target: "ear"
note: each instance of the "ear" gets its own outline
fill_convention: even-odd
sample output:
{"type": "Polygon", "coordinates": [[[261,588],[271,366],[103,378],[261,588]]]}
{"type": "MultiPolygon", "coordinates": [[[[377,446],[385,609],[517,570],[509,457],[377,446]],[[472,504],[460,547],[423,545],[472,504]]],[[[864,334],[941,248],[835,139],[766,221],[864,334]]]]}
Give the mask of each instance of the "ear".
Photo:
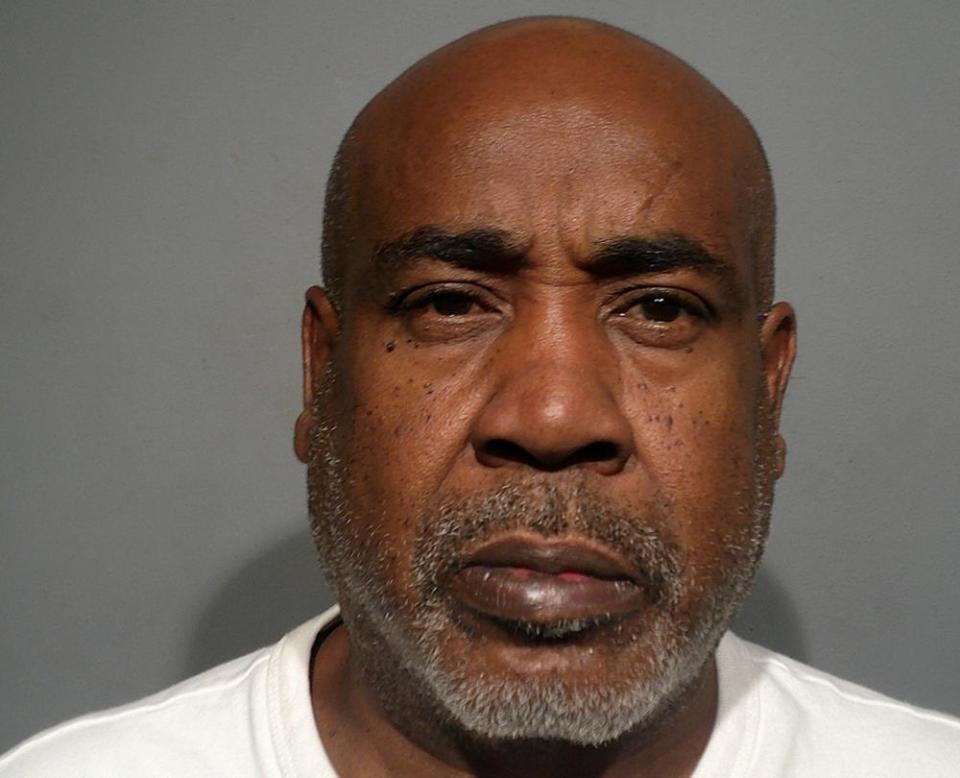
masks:
{"type": "Polygon", "coordinates": [[[303,377],[303,409],[296,419],[294,429],[294,449],[297,457],[303,462],[307,461],[309,446],[313,423],[312,406],[314,398],[329,360],[331,351],[339,333],[337,315],[325,291],[319,287],[311,286],[305,294],[306,302],[302,317],[301,343],[302,347],[303,377]]]}
{"type": "Polygon", "coordinates": [[[780,417],[784,398],[796,354],[797,345],[796,336],[796,316],[791,304],[780,302],[773,305],[765,317],[761,329],[761,346],[763,369],[772,421],[777,430],[776,449],[776,478],[780,477],[785,470],[786,443],[779,431],[780,417]]]}

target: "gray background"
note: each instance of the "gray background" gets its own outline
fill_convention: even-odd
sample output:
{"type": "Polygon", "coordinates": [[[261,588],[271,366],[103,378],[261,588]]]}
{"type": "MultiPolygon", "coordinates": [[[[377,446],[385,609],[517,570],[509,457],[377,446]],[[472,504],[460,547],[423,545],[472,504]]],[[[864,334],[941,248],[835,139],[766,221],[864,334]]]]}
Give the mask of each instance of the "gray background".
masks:
{"type": "Polygon", "coordinates": [[[960,713],[958,462],[960,450],[957,246],[960,242],[960,2],[940,2],[712,2],[636,0],[629,2],[62,2],[0,1],[0,561],[0,749],[64,717],[135,698],[276,637],[330,602],[307,541],[302,469],[292,456],[290,427],[299,405],[298,321],[303,289],[315,280],[322,184],[337,140],[356,111],[384,83],[423,53],[486,22],[539,11],[595,15],[642,33],[691,60],[743,107],[764,137],[775,170],[780,200],[779,294],[800,308],[801,351],[784,420],[790,453],[765,569],[739,626],[745,634],[831,671],[921,704],[960,713]]]}

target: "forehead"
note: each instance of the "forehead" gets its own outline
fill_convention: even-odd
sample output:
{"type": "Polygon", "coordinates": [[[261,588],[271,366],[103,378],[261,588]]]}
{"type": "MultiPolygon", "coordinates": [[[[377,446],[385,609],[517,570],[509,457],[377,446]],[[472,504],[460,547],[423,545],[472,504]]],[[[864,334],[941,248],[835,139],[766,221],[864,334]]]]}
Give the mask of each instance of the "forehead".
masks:
{"type": "Polygon", "coordinates": [[[722,97],[697,85],[696,99],[684,99],[684,79],[655,79],[641,94],[635,84],[615,82],[592,89],[576,83],[552,87],[537,79],[513,79],[511,88],[495,79],[437,90],[397,89],[372,110],[359,129],[354,160],[357,226],[355,246],[361,266],[378,244],[429,224],[455,228],[494,227],[523,237],[530,246],[558,248],[575,257],[600,241],[622,235],[678,234],[691,238],[751,276],[749,183],[739,118],[722,97]]]}

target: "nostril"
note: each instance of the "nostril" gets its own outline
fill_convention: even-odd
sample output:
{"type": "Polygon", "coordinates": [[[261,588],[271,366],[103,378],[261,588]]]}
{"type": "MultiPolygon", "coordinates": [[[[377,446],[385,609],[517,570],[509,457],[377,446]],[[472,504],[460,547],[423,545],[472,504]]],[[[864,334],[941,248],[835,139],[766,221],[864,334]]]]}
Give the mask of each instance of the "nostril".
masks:
{"type": "Polygon", "coordinates": [[[520,445],[503,438],[486,441],[482,447],[482,453],[488,458],[498,462],[511,462],[520,463],[534,467],[543,467],[536,457],[520,445]]]}
{"type": "Polygon", "coordinates": [[[479,451],[482,460],[489,464],[498,465],[508,463],[518,463],[541,470],[553,471],[584,464],[592,464],[618,462],[621,458],[621,449],[616,443],[609,441],[595,441],[577,448],[573,452],[532,451],[525,447],[505,438],[495,438],[484,442],[479,451]]]}
{"type": "Polygon", "coordinates": [[[571,466],[579,464],[606,462],[620,459],[620,449],[615,443],[608,441],[594,441],[578,449],[574,452],[563,462],[563,466],[571,466]]]}

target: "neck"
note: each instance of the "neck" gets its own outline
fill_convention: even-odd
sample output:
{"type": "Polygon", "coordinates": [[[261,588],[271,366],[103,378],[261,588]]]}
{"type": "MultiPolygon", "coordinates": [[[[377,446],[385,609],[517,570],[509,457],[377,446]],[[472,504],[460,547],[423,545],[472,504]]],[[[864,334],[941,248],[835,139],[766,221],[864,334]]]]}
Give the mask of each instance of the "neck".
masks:
{"type": "MultiPolygon", "coordinates": [[[[399,686],[408,690],[406,701],[417,698],[418,706],[392,704],[374,691],[383,686],[365,672],[361,654],[352,647],[346,627],[339,627],[317,650],[311,670],[312,703],[318,732],[338,775],[350,776],[522,776],[528,778],[543,776],[621,776],[681,778],[691,775],[708,744],[716,716],[718,695],[716,667],[713,657],[679,700],[653,722],[610,743],[597,747],[543,740],[483,741],[454,727],[444,715],[422,698],[422,685],[412,678],[399,686]]],[[[393,665],[393,674],[403,670],[393,665]]]]}

